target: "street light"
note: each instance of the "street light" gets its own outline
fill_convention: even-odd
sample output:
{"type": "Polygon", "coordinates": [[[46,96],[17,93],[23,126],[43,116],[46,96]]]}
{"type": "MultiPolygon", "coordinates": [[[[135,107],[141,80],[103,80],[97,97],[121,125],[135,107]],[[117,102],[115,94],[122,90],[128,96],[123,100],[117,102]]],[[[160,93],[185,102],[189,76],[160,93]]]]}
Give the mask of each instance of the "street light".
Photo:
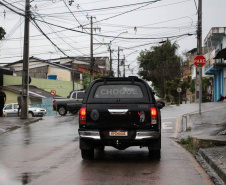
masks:
{"type": "Polygon", "coordinates": [[[117,35],[119,36],[116,36],[112,41],[111,39],[110,44],[117,38],[122,34],[124,33],[128,33],[128,31],[124,31],[126,32],[121,32],[121,33],[117,35]]]}
{"type": "MultiPolygon", "coordinates": [[[[111,40],[109,45],[109,51],[110,51],[110,77],[112,75],[112,58],[111,58],[111,52],[113,51],[111,50],[111,43],[117,38],[118,38],[120,35],[124,33],[128,33],[128,31],[122,32],[116,36],[113,40],[111,40]]],[[[118,57],[119,57],[119,47],[118,47],[118,57]]],[[[118,75],[119,75],[119,70],[118,70],[118,75]]],[[[118,61],[118,65],[119,65],[119,61],[118,61]]],[[[119,66],[118,67],[119,68],[119,66]]],[[[118,59],[119,60],[119,59],[118,59]]]]}

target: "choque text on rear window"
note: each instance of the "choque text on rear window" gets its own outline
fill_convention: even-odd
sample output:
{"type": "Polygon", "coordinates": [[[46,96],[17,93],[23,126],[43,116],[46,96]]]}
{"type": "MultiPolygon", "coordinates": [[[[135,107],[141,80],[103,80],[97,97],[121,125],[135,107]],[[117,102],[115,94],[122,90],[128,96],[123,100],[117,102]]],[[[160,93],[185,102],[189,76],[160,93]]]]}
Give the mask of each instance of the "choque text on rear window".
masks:
{"type": "Polygon", "coordinates": [[[94,95],[94,98],[109,98],[107,99],[114,98],[143,98],[143,94],[141,88],[139,86],[135,85],[102,85],[104,86],[99,86],[96,91],[94,95]]]}

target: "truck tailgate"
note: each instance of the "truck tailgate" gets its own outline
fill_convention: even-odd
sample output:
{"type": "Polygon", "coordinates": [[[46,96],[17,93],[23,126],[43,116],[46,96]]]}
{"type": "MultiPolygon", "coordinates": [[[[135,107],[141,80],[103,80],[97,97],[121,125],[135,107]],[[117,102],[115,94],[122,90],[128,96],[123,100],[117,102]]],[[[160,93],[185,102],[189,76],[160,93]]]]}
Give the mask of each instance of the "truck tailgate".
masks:
{"type": "Polygon", "coordinates": [[[87,127],[91,128],[114,129],[132,129],[137,128],[135,129],[144,128],[151,128],[150,121],[151,123],[150,110],[150,105],[148,104],[121,104],[123,105],[116,104],[118,105],[112,104],[87,104],[87,127]]]}

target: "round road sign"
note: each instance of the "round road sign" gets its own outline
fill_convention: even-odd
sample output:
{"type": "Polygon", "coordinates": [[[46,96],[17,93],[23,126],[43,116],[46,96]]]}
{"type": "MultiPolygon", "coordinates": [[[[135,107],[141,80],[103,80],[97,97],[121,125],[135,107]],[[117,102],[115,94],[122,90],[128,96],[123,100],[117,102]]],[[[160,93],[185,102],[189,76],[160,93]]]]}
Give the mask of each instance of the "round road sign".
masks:
{"type": "Polygon", "coordinates": [[[56,91],[55,90],[51,90],[50,93],[51,95],[55,95],[56,93],[56,91]]]}
{"type": "Polygon", "coordinates": [[[180,92],[183,90],[181,88],[177,88],[177,92],[181,93],[180,92]]]}

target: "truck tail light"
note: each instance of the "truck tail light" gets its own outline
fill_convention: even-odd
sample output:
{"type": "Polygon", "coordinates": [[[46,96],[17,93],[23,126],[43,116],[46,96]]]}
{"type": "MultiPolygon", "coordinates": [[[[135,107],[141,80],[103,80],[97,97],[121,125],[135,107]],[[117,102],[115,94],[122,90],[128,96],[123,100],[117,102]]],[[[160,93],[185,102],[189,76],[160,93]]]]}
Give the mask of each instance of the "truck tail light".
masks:
{"type": "Polygon", "coordinates": [[[151,124],[157,124],[157,109],[155,108],[150,108],[151,120],[151,124]]]}
{"type": "Polygon", "coordinates": [[[84,107],[80,109],[79,118],[79,123],[82,124],[86,124],[86,107],[85,109],[84,107]]]}
{"type": "Polygon", "coordinates": [[[57,100],[53,99],[52,102],[53,103],[57,100]]]}

